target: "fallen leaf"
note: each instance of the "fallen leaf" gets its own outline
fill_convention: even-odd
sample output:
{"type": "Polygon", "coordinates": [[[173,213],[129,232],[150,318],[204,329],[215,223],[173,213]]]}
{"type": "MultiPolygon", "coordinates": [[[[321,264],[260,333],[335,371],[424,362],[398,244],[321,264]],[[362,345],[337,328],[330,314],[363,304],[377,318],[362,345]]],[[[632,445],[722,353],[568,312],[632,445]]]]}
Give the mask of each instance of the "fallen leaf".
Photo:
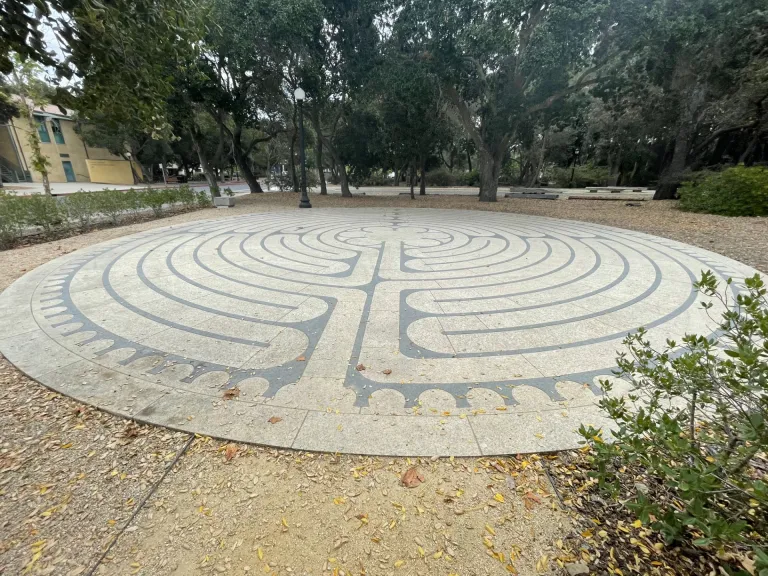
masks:
{"type": "Polygon", "coordinates": [[[401,478],[401,483],[407,488],[414,488],[418,486],[423,483],[425,479],[423,475],[419,472],[416,466],[410,468],[405,472],[401,478]]]}
{"type": "Polygon", "coordinates": [[[498,501],[498,502],[502,503],[505,501],[503,495],[499,493],[496,493],[494,496],[494,500],[498,501]]]}
{"type": "Polygon", "coordinates": [[[303,356],[303,355],[296,358],[296,361],[301,362],[307,361],[306,360],[305,356],[303,356]]]}
{"type": "Polygon", "coordinates": [[[224,400],[231,400],[240,396],[240,390],[237,386],[233,388],[229,389],[224,392],[223,397],[224,400]]]}
{"type": "Polygon", "coordinates": [[[364,364],[361,363],[357,365],[356,368],[357,371],[362,371],[366,370],[366,368],[364,364]]]}
{"type": "Polygon", "coordinates": [[[274,416],[267,421],[271,424],[275,424],[283,420],[281,418],[274,416]]]}
{"type": "Polygon", "coordinates": [[[230,461],[234,458],[238,451],[237,445],[231,443],[226,446],[224,454],[226,461],[230,461]]]}
{"type": "Polygon", "coordinates": [[[387,375],[393,374],[391,369],[386,369],[382,371],[382,374],[387,375]]]}

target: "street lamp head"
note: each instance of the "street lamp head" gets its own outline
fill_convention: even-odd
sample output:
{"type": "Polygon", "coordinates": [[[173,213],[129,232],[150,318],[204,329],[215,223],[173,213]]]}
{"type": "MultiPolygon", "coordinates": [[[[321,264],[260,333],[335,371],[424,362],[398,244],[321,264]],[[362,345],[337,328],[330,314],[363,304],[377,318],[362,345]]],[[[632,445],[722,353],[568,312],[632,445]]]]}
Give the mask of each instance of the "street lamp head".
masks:
{"type": "Polygon", "coordinates": [[[305,100],[306,96],[305,91],[300,87],[299,87],[295,90],[294,94],[296,101],[301,102],[305,100]]]}

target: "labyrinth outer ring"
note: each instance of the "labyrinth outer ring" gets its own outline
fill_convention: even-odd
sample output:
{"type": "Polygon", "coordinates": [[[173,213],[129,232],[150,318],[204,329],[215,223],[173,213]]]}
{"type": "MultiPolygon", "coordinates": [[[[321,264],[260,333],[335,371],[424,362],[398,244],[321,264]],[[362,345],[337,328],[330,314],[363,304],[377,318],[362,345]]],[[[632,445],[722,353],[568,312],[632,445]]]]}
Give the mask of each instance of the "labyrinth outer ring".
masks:
{"type": "MultiPolygon", "coordinates": [[[[757,271],[728,258],[671,240],[594,224],[512,214],[419,209],[316,209],[221,218],[161,228],[90,247],[49,262],[24,276],[0,295],[0,351],[23,372],[52,389],[115,414],[158,425],[235,441],[298,449],[381,455],[488,455],[569,449],[579,445],[579,425],[608,426],[596,406],[600,378],[610,378],[625,335],[644,324],[654,346],[690,333],[710,334],[717,326],[700,307],[701,298],[691,286],[702,270],[712,269],[720,279],[734,278],[733,291],[757,271]],[[237,387],[240,397],[225,401],[225,391],[237,387]]],[[[615,394],[627,393],[627,384],[617,380],[615,394]]]]}

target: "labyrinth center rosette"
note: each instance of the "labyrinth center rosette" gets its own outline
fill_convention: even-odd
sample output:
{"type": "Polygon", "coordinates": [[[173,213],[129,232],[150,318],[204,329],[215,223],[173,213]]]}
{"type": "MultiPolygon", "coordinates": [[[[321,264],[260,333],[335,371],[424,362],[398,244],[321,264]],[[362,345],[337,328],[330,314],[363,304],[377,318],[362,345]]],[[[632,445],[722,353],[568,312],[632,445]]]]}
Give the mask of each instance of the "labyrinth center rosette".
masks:
{"type": "Polygon", "coordinates": [[[10,360],[43,383],[101,407],[147,421],[233,439],[301,448],[369,453],[452,454],[499,453],[574,447],[580,423],[603,423],[595,405],[599,378],[609,377],[625,336],[643,325],[656,346],[689,333],[710,334],[716,325],[702,310],[693,283],[706,268],[738,282],[755,271],[729,259],[673,241],[592,224],[508,214],[427,210],[335,210],[265,213],[174,226],[127,237],[60,258],[25,276],[0,297],[0,314],[9,328],[0,349],[10,360]],[[237,401],[224,401],[225,390],[237,388],[237,401]],[[272,415],[282,419],[276,425],[266,423],[272,415]]]}

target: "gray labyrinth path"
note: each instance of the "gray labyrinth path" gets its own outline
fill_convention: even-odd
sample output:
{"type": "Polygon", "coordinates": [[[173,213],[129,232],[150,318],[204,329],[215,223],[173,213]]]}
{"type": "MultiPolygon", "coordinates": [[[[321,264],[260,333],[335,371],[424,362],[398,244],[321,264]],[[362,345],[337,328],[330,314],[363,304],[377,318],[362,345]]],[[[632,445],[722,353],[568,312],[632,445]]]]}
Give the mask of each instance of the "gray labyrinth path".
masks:
{"type": "Polygon", "coordinates": [[[315,209],[231,217],[158,229],[102,244],[59,258],[24,276],[0,296],[0,351],[21,370],[51,388],[104,409],[142,421],[231,440],[298,449],[386,455],[478,455],[566,449],[577,446],[579,424],[606,425],[595,405],[600,377],[609,377],[624,336],[645,325],[651,341],[660,346],[687,333],[711,334],[714,324],[701,308],[691,284],[706,268],[735,279],[734,290],[753,270],[737,262],[678,242],[598,225],[510,214],[414,209],[315,209]],[[239,397],[225,400],[226,389],[238,388],[239,397]]]}

